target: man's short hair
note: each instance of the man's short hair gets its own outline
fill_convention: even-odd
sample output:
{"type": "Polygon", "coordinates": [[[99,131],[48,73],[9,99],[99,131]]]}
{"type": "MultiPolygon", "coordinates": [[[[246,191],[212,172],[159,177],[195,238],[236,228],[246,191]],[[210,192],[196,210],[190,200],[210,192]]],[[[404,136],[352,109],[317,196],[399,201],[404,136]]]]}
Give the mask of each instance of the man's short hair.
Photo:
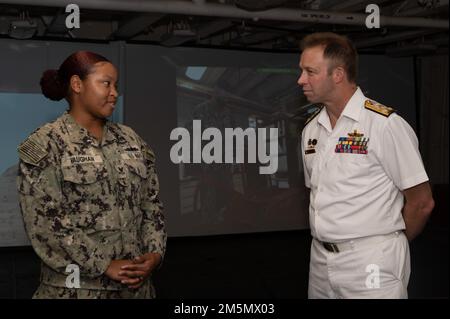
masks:
{"type": "Polygon", "coordinates": [[[300,45],[301,50],[318,46],[324,46],[324,58],[330,59],[329,74],[336,66],[343,66],[346,72],[349,82],[355,83],[356,81],[358,65],[358,55],[356,49],[351,41],[347,37],[330,32],[323,32],[317,33],[310,34],[303,38],[300,45]]]}

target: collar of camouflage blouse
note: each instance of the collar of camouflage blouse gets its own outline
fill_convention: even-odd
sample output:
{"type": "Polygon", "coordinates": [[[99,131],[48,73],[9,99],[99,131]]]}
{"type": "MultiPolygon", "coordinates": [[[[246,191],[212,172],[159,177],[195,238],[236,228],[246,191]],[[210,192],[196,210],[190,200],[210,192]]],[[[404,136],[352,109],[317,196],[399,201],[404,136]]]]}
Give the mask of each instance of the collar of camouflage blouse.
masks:
{"type": "MultiPolygon", "coordinates": [[[[66,111],[63,115],[63,121],[66,127],[71,142],[78,144],[90,144],[94,146],[99,147],[99,143],[96,138],[89,134],[88,130],[78,124],[70,114],[66,111]]],[[[106,120],[103,130],[103,137],[101,145],[102,146],[110,144],[116,141],[117,137],[112,126],[110,121],[106,120]]]]}

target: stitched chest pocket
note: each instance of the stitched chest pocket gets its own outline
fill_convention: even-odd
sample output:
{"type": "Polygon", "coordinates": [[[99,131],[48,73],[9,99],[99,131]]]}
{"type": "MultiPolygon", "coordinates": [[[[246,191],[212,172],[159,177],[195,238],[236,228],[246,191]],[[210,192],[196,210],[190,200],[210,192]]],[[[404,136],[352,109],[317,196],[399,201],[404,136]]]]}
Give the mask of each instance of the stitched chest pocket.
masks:
{"type": "Polygon", "coordinates": [[[130,173],[130,177],[133,178],[133,177],[137,177],[140,179],[147,179],[148,175],[148,171],[146,166],[142,161],[138,160],[127,160],[129,161],[125,161],[125,165],[130,173]]]}
{"type": "Polygon", "coordinates": [[[362,179],[366,178],[370,173],[371,166],[371,162],[368,154],[354,154],[336,153],[336,171],[339,172],[338,176],[344,180],[357,179],[362,179]]]}
{"type": "Polygon", "coordinates": [[[360,166],[367,165],[369,162],[369,155],[367,154],[362,154],[342,153],[336,153],[336,157],[339,163],[344,166],[349,165],[355,165],[360,166]]]}
{"type": "Polygon", "coordinates": [[[62,166],[61,168],[63,180],[62,187],[62,192],[67,209],[75,215],[80,214],[82,211],[93,212],[110,209],[110,204],[108,200],[108,197],[111,192],[111,186],[109,182],[107,170],[103,164],[85,163],[87,164],[78,164],[70,166],[62,166]]]}
{"type": "Polygon", "coordinates": [[[105,179],[108,175],[106,168],[103,164],[96,164],[90,163],[88,164],[78,164],[70,166],[63,167],[61,168],[64,181],[73,183],[78,184],[91,184],[103,179],[105,179]]]}
{"type": "Polygon", "coordinates": [[[125,169],[125,177],[119,181],[123,188],[123,194],[128,197],[133,202],[136,207],[138,207],[141,200],[141,192],[146,181],[148,176],[148,172],[146,166],[142,161],[138,160],[128,160],[124,162],[123,166],[125,169]]]}

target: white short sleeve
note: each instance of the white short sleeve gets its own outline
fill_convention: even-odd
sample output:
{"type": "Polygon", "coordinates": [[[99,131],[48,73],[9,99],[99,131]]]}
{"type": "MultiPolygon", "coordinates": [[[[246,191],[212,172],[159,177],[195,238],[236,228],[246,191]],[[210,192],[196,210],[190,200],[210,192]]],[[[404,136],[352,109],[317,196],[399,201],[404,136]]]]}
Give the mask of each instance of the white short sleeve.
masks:
{"type": "Polygon", "coordinates": [[[382,144],[380,147],[382,165],[387,173],[391,178],[396,186],[402,191],[409,188],[429,180],[424,167],[418,147],[418,141],[414,131],[408,123],[402,118],[396,114],[392,114],[389,118],[383,133],[382,144]]]}

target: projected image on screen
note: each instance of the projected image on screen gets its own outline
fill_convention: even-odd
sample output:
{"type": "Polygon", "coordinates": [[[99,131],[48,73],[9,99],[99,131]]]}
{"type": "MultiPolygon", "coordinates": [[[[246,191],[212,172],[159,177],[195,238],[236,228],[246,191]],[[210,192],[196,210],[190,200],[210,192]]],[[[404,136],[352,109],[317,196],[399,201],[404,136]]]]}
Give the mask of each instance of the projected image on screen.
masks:
{"type": "MultiPolygon", "coordinates": [[[[247,148],[244,153],[246,157],[243,163],[180,163],[179,167],[181,218],[192,227],[205,230],[206,226],[211,234],[221,233],[225,230],[235,232],[247,232],[270,231],[307,228],[307,200],[304,185],[302,160],[300,155],[299,140],[304,118],[315,108],[307,103],[296,83],[298,76],[298,69],[238,68],[190,66],[177,68],[177,114],[178,126],[186,128],[192,135],[193,127],[193,120],[201,120],[202,130],[210,127],[217,128],[225,137],[225,128],[278,128],[278,170],[273,174],[260,174],[259,168],[261,164],[247,162],[247,148]]],[[[243,147],[249,147],[247,138],[243,147]]],[[[203,141],[203,147],[209,141],[203,141]]]]}

